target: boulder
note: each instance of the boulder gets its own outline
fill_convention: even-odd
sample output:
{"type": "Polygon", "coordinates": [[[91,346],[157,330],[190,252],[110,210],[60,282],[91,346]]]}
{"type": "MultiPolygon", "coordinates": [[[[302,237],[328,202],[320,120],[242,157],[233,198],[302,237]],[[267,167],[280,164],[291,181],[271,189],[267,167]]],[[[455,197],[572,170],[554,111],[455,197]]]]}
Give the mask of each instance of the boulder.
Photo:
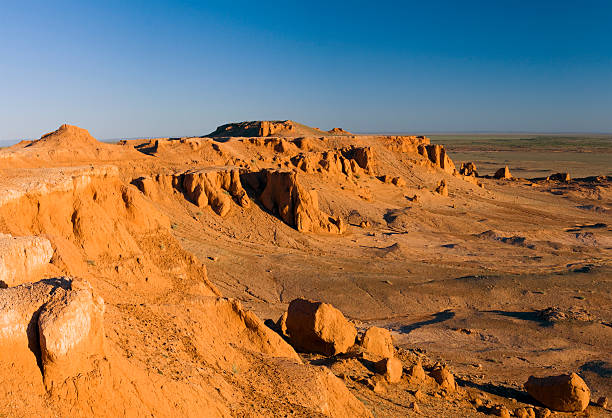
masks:
{"type": "Polygon", "coordinates": [[[453,375],[450,371],[447,366],[438,365],[430,372],[430,376],[444,389],[450,392],[455,391],[457,388],[455,380],[453,375]]]}
{"type": "Polygon", "coordinates": [[[394,356],[394,348],[392,338],[390,332],[386,329],[375,327],[369,327],[366,331],[360,343],[365,355],[375,359],[386,358],[390,358],[394,356]]]}
{"type": "Polygon", "coordinates": [[[499,179],[509,179],[513,178],[512,174],[511,174],[509,169],[508,166],[504,166],[504,167],[497,170],[494,175],[494,178],[499,179]]]}
{"type": "Polygon", "coordinates": [[[403,366],[401,361],[394,357],[389,358],[385,358],[375,363],[375,368],[377,372],[384,376],[386,380],[390,383],[396,383],[400,381],[403,373],[403,366]]]}
{"type": "Polygon", "coordinates": [[[585,410],[590,401],[590,390],[582,378],[575,373],[539,378],[531,376],[525,384],[525,388],[532,397],[546,406],[551,409],[564,412],[579,412],[585,410]]]}
{"type": "Polygon", "coordinates": [[[46,238],[38,236],[34,236],[14,237],[8,234],[0,234],[0,286],[3,282],[5,286],[13,286],[28,282],[44,269],[51,259],[53,255],[53,249],[50,242],[46,238]]]}
{"type": "Polygon", "coordinates": [[[295,299],[290,303],[287,313],[286,324],[287,332],[291,344],[300,351],[318,353],[326,355],[334,355],[346,352],[354,344],[357,333],[356,328],[344,316],[340,311],[329,304],[302,299],[295,299]]]}

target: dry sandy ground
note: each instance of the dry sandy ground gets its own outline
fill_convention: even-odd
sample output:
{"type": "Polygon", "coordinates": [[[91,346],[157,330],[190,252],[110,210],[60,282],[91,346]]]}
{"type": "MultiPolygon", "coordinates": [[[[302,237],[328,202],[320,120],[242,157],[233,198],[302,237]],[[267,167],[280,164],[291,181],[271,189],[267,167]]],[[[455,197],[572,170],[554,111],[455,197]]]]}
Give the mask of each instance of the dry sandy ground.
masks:
{"type": "MultiPolygon", "coordinates": [[[[296,131],[276,133],[281,139],[222,137],[147,141],[126,141],[110,150],[102,143],[93,157],[87,154],[88,146],[78,147],[71,159],[56,150],[27,151],[33,146],[25,143],[0,153],[4,188],[27,175],[43,177],[42,171],[83,164],[116,166],[125,185],[139,178],[216,167],[236,167],[247,173],[265,169],[295,169],[304,188],[316,191],[321,211],[344,219],[349,226],[343,234],[299,232],[262,206],[256,191],[244,185],[252,203],[246,208],[233,203],[228,214],[221,218],[209,207],[197,207],[179,192],[143,198],[168,219],[169,230],[181,247],[205,265],[209,279],[224,296],[236,298],[261,318],[276,320],[296,296],[332,303],[362,329],[372,325],[388,328],[406,361],[421,355],[425,362],[443,361],[448,364],[469,396],[489,398],[512,407],[534,404],[521,386],[531,374],[546,375],[577,371],[591,387],[593,399],[612,394],[612,179],[608,177],[580,179],[569,182],[517,179],[465,178],[419,154],[414,143],[398,148],[396,140],[373,136],[356,136],[343,132],[328,135],[298,126],[296,131]],[[370,147],[374,160],[373,172],[346,173],[329,170],[302,172],[291,160],[299,154],[330,151],[351,147],[370,147]],[[448,186],[448,197],[434,191],[442,179],[448,186]],[[381,180],[384,175],[403,178],[399,185],[381,180]],[[306,137],[309,145],[300,147],[302,137],[306,137]]],[[[417,388],[405,382],[376,394],[359,380],[369,372],[358,363],[330,361],[321,357],[304,355],[308,363],[328,365],[375,416],[485,416],[463,397],[442,397],[433,389],[427,391],[417,414],[411,406],[417,388]]],[[[143,310],[158,309],[136,304],[129,292],[146,292],[139,272],[132,270],[123,283],[105,279],[100,283],[112,305],[107,334],[126,354],[138,350],[133,341],[164,340],[161,322],[180,312],[162,310],[148,320],[143,310]],[[124,329],[134,320],[140,330],[124,329]]],[[[165,358],[146,350],[135,357],[166,373],[186,374],[179,363],[186,360],[167,351],[165,358]]],[[[251,391],[260,413],[301,414],[280,401],[263,402],[259,391],[251,391]]],[[[159,302],[166,294],[178,300],[185,289],[174,280],[172,291],[149,298],[146,303],[159,302]]],[[[591,405],[586,413],[602,417],[610,412],[591,405]]],[[[248,400],[231,413],[248,415],[248,400]]],[[[0,232],[16,232],[5,222],[0,232]]],[[[94,265],[86,260],[83,270],[92,270],[94,265]]],[[[190,367],[197,368],[197,361],[190,358],[190,367]]],[[[168,261],[157,261],[168,268],[168,261]]]]}

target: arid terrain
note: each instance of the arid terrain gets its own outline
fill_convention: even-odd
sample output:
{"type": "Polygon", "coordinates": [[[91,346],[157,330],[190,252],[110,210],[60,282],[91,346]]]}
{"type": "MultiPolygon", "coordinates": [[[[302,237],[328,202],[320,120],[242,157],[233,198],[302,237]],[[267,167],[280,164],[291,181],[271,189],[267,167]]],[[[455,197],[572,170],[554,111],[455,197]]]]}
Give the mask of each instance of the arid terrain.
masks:
{"type": "Polygon", "coordinates": [[[575,138],[540,138],[535,140],[450,137],[446,148],[443,136],[356,135],[338,128],[326,132],[291,121],[229,123],[202,137],[124,140],[111,144],[98,141],[85,130],[68,124],[38,139],[0,149],[0,403],[3,416],[305,416],[357,417],[612,416],[612,405],[604,399],[612,395],[612,182],[610,137],[600,136],[584,143],[575,138]],[[580,407],[563,411],[550,405],[565,396],[549,388],[541,399],[526,383],[530,376],[545,377],[575,373],[589,386],[580,407]],[[325,304],[308,304],[300,298],[325,304]]]}

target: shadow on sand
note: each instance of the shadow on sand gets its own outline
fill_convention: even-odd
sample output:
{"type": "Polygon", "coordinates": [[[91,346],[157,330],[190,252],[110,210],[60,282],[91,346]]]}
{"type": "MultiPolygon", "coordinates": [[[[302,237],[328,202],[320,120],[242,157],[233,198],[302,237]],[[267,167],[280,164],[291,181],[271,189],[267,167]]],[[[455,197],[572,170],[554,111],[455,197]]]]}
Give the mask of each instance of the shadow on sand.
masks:
{"type": "Polygon", "coordinates": [[[454,318],[456,314],[450,310],[446,310],[432,315],[434,318],[424,321],[422,321],[407,325],[403,326],[399,328],[399,332],[404,333],[409,333],[415,330],[424,326],[430,325],[443,322],[454,318]]]}
{"type": "Polygon", "coordinates": [[[540,316],[538,312],[528,311],[524,312],[514,311],[488,310],[490,311],[482,311],[487,313],[491,313],[521,320],[534,322],[543,327],[548,327],[553,326],[551,322],[547,321],[540,316]]]}
{"type": "Polygon", "coordinates": [[[483,392],[507,398],[512,398],[524,403],[540,406],[527,392],[510,387],[488,383],[477,383],[467,380],[461,378],[455,377],[458,384],[463,387],[467,387],[477,389],[483,392]]]}

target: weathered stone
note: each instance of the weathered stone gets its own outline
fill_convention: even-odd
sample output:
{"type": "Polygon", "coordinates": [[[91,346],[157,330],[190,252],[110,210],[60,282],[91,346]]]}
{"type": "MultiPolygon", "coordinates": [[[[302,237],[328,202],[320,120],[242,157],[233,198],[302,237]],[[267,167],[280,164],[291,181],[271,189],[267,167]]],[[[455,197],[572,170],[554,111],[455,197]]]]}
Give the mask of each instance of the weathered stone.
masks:
{"type": "Polygon", "coordinates": [[[551,409],[564,412],[579,412],[584,410],[588,406],[590,399],[590,390],[584,381],[575,373],[539,378],[531,376],[525,384],[525,388],[532,397],[551,409]]]}
{"type": "Polygon", "coordinates": [[[456,383],[453,374],[449,370],[447,366],[438,365],[430,372],[430,376],[439,384],[441,388],[451,392],[456,390],[456,383]]]}
{"type": "Polygon", "coordinates": [[[366,355],[375,359],[384,358],[390,358],[394,356],[394,348],[392,338],[390,332],[386,329],[375,327],[369,327],[366,331],[360,343],[366,355]]]}
{"type": "Polygon", "coordinates": [[[295,299],[289,305],[286,322],[287,330],[291,344],[297,349],[303,351],[320,353],[326,355],[333,355],[346,352],[354,344],[357,332],[353,324],[347,321],[341,312],[329,304],[302,299],[295,299]]]}
{"type": "Polygon", "coordinates": [[[377,372],[384,376],[386,380],[390,383],[396,383],[400,381],[403,373],[403,367],[402,362],[398,359],[394,357],[390,358],[385,358],[375,363],[375,367],[377,372]]]}

